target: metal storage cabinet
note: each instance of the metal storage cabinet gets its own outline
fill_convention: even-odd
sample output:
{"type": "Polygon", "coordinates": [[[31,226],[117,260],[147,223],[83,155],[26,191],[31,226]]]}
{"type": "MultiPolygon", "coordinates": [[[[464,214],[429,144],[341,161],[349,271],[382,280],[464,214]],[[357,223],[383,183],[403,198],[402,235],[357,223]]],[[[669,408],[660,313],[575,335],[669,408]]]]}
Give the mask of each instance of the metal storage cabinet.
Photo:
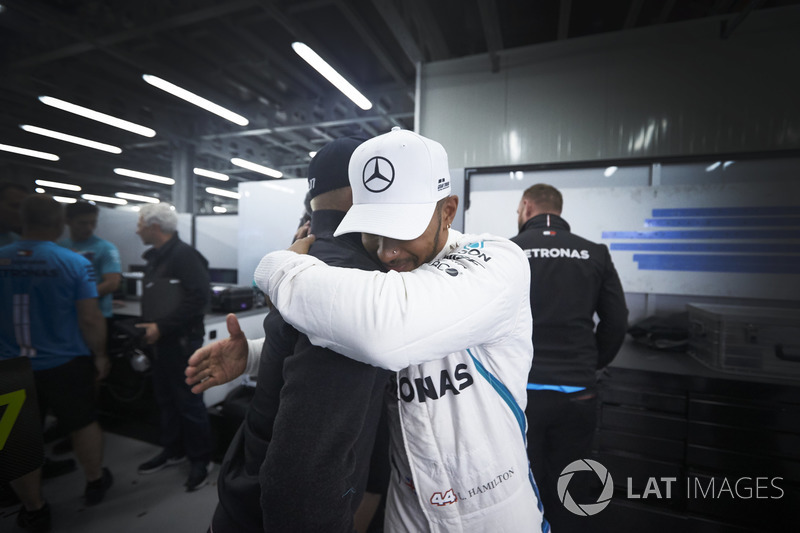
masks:
{"type": "MultiPolygon", "coordinates": [[[[800,507],[800,380],[782,380],[726,374],[709,369],[685,354],[659,353],[629,342],[601,378],[598,427],[595,443],[596,459],[608,468],[614,479],[615,493],[610,506],[599,514],[587,518],[587,531],[646,531],[650,533],[684,531],[702,533],[739,533],[747,531],[796,532],[800,507]],[[741,478],[782,478],[778,483],[783,493],[780,499],[727,498],[725,492],[718,498],[700,497],[713,478],[718,496],[724,479],[730,483],[741,478]],[[642,496],[651,478],[676,478],[670,498],[628,498],[628,492],[642,496]]],[[[770,492],[761,491],[762,495],[779,495],[774,487],[770,492]]]]}

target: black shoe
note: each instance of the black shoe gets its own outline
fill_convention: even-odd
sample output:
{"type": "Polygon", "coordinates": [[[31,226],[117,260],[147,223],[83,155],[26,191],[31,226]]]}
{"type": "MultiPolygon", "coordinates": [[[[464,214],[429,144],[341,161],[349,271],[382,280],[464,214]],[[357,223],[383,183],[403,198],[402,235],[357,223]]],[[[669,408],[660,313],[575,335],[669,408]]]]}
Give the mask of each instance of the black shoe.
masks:
{"type": "Polygon", "coordinates": [[[138,466],[138,474],[149,474],[157,472],[164,468],[180,464],[186,461],[186,456],[176,457],[170,457],[166,451],[162,451],[160,454],[144,463],[138,466]]]}
{"type": "Polygon", "coordinates": [[[46,458],[42,467],[42,479],[50,479],[72,472],[76,470],[76,464],[73,459],[53,460],[46,458]]]}
{"type": "Polygon", "coordinates": [[[5,482],[6,483],[0,483],[0,509],[20,504],[20,500],[16,494],[12,489],[9,483],[5,482]]]}
{"type": "Polygon", "coordinates": [[[185,484],[187,492],[194,491],[208,484],[208,475],[213,466],[212,463],[193,462],[191,465],[190,473],[185,484]]]}
{"type": "Polygon", "coordinates": [[[17,518],[17,523],[21,528],[33,533],[45,533],[51,531],[51,514],[49,505],[46,501],[44,505],[41,509],[33,511],[27,511],[22,505],[17,518]]]}
{"type": "Polygon", "coordinates": [[[103,466],[101,478],[87,483],[84,495],[85,503],[88,505],[94,505],[100,503],[103,499],[107,490],[113,485],[113,477],[108,468],[104,467],[103,466]]]}

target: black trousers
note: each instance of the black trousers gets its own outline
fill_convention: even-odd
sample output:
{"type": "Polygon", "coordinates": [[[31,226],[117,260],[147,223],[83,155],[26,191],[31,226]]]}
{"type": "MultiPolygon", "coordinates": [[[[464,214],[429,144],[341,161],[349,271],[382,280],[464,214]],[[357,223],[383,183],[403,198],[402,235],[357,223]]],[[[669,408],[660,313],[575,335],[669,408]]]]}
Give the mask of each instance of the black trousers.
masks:
{"type": "Polygon", "coordinates": [[[167,452],[174,457],[186,455],[191,462],[210,463],[212,446],[210,423],[202,394],[194,394],[185,382],[185,370],[189,357],[202,343],[202,339],[191,341],[175,338],[161,339],[154,348],[154,359],[152,369],[152,378],[155,398],[160,410],[160,418],[161,442],[167,452]]]}
{"type": "MultiPolygon", "coordinates": [[[[556,533],[587,532],[591,526],[591,517],[578,516],[567,510],[561,502],[557,490],[557,484],[562,470],[574,460],[591,458],[592,442],[596,424],[597,397],[594,391],[581,391],[569,394],[551,390],[529,390],[526,416],[528,423],[528,455],[544,508],[544,515],[556,533]]],[[[581,483],[574,482],[569,484],[569,493],[577,503],[590,503],[593,488],[581,483]]]]}

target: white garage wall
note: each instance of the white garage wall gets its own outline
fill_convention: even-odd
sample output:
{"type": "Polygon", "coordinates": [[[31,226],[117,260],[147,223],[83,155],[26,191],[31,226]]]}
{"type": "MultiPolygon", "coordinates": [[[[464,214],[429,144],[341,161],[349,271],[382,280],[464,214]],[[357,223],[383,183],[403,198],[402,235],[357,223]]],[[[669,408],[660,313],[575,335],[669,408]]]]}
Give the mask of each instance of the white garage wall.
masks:
{"type": "Polygon", "coordinates": [[[752,12],[727,40],[720,39],[721,18],[579,38],[502,52],[499,73],[490,72],[488,55],[422,65],[419,77],[419,132],[442,143],[448,151],[451,168],[681,155],[800,149],[800,82],[795,58],[800,57],[800,7],[791,6],[752,12]]]}
{"type": "MultiPolygon", "coordinates": [[[[141,255],[150,247],[143,245],[136,231],[139,216],[137,212],[127,208],[107,208],[99,205],[100,211],[96,235],[113,243],[119,249],[122,268],[123,272],[130,270],[130,265],[144,265],[145,261],[141,255]]],[[[178,213],[178,235],[184,242],[191,243],[192,221],[191,215],[186,213],[178,213]]]]}
{"type": "Polygon", "coordinates": [[[195,247],[209,260],[209,267],[213,269],[231,269],[236,270],[238,266],[238,237],[239,219],[238,215],[207,215],[195,217],[195,247]]]}
{"type": "Polygon", "coordinates": [[[249,285],[252,281],[255,269],[262,257],[268,252],[286,248],[290,245],[304,210],[304,199],[308,188],[307,179],[289,179],[272,181],[244,182],[240,183],[238,246],[238,285],[249,285]]]}

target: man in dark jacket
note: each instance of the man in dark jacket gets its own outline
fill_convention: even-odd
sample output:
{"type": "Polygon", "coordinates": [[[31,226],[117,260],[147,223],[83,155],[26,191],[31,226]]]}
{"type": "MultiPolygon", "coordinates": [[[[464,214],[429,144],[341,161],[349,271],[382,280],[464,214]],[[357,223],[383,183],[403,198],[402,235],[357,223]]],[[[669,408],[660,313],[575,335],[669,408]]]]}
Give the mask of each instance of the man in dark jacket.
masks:
{"type": "MultiPolygon", "coordinates": [[[[285,323],[277,311],[273,309],[264,320],[265,340],[259,366],[257,386],[244,422],[229,447],[218,480],[219,502],[210,528],[214,533],[241,532],[305,532],[352,533],[354,529],[354,514],[364,494],[372,451],[389,373],[311,344],[307,338],[285,323]]],[[[360,233],[333,238],[333,233],[353,202],[347,171],[350,156],[361,141],[352,137],[330,142],[315,155],[308,172],[312,211],[310,231],[317,237],[309,253],[331,265],[373,270],[380,269],[363,248],[360,233]]],[[[375,461],[375,469],[383,468],[382,485],[371,490],[378,492],[388,483],[388,451],[383,449],[382,461],[375,461]]],[[[200,372],[194,379],[209,377],[200,372]]]]}
{"type": "MultiPolygon", "coordinates": [[[[596,421],[596,371],[608,365],[616,355],[625,337],[628,314],[623,289],[607,248],[571,233],[569,224],[560,217],[563,201],[561,193],[550,185],[536,184],[524,192],[517,211],[519,234],[511,240],[521,247],[529,259],[531,271],[531,305],[533,317],[534,360],[529,374],[527,415],[528,425],[528,453],[536,481],[540,487],[545,516],[556,532],[586,531],[586,518],[573,515],[565,509],[557,494],[557,481],[562,470],[573,461],[590,457],[596,421]],[[600,319],[595,328],[594,314],[600,319]]],[[[588,493],[574,482],[569,491],[577,503],[595,503],[581,500],[588,493]]]]}
{"type": "Polygon", "coordinates": [[[161,440],[164,448],[159,455],[139,466],[139,474],[149,474],[182,462],[188,458],[191,463],[190,473],[185,485],[189,492],[206,484],[211,455],[211,437],[210,424],[202,395],[194,395],[184,380],[184,370],[191,354],[202,345],[204,334],[203,314],[209,298],[209,285],[208,262],[198,251],[179,239],[177,232],[177,216],[167,204],[152,204],[141,207],[137,233],[144,243],[154,246],[142,255],[147,260],[142,301],[142,316],[146,322],[136,325],[144,329],[144,341],[153,347],[153,380],[154,394],[160,409],[161,440]]]}

